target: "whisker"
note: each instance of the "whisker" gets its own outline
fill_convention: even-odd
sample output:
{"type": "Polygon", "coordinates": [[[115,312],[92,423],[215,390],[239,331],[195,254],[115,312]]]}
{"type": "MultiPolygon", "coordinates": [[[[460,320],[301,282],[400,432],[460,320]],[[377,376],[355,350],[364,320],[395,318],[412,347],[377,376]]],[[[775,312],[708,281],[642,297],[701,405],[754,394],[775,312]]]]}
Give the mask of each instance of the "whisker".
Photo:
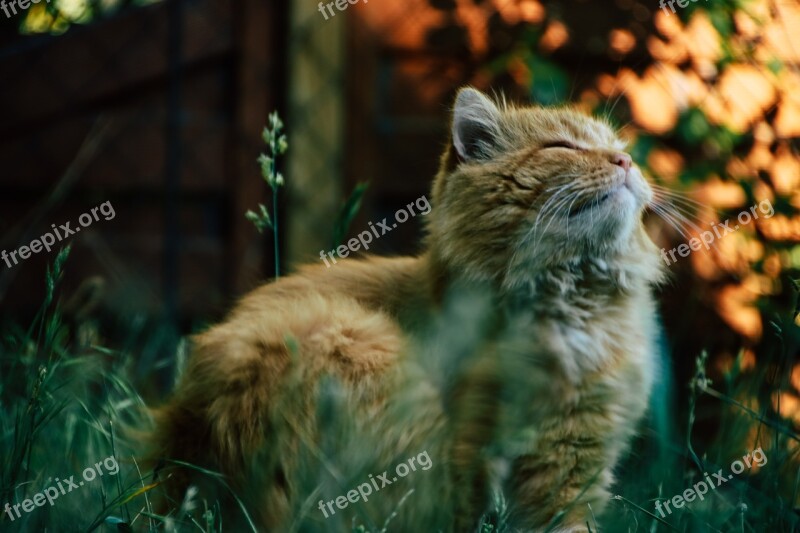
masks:
{"type": "MultiPolygon", "coordinates": [[[[622,99],[627,93],[627,89],[621,91],[615,100],[610,110],[605,113],[608,117],[612,115],[616,107],[622,99]]],[[[616,91],[617,86],[621,80],[617,79],[614,87],[611,91],[616,91]]],[[[607,101],[606,106],[607,108],[608,103],[607,101]]]]}
{"type": "Polygon", "coordinates": [[[697,212],[698,211],[705,208],[706,206],[693,205],[685,201],[685,199],[664,197],[660,197],[655,195],[651,204],[655,203],[656,204],[668,207],[684,215],[688,218],[694,220],[699,220],[697,212]]]}
{"type": "MultiPolygon", "coordinates": [[[[538,244],[544,232],[539,235],[539,239],[537,239],[537,234],[541,228],[539,220],[543,218],[541,223],[544,223],[548,216],[550,216],[552,221],[553,214],[557,208],[565,199],[554,195],[543,205],[535,221],[534,226],[535,230],[532,235],[532,239],[534,243],[534,249],[538,248],[538,244]],[[549,215],[547,209],[547,205],[552,201],[554,205],[550,208],[551,210],[549,215]]],[[[568,194],[566,198],[570,198],[568,194]]]]}
{"type": "Polygon", "coordinates": [[[655,213],[676,230],[685,238],[683,239],[689,239],[688,235],[684,232],[683,227],[674,220],[669,213],[667,213],[659,206],[650,206],[654,213],[655,213]]]}
{"type": "Polygon", "coordinates": [[[695,206],[703,208],[706,207],[706,204],[684,195],[670,191],[654,189],[654,193],[655,195],[695,206]]]}
{"type": "Polygon", "coordinates": [[[676,210],[674,206],[667,204],[662,204],[657,206],[664,212],[672,216],[674,219],[684,223],[684,226],[688,219],[682,214],[676,210]]]}
{"type": "Polygon", "coordinates": [[[564,199],[560,197],[555,195],[550,197],[547,202],[543,205],[536,218],[534,222],[534,226],[533,231],[531,237],[534,243],[534,250],[538,245],[537,234],[541,228],[540,219],[542,224],[547,219],[548,213],[547,209],[550,202],[554,203],[554,206],[558,204],[564,199]]]}
{"type": "Polygon", "coordinates": [[[701,207],[705,208],[707,204],[704,204],[690,197],[685,194],[655,184],[651,184],[651,188],[657,193],[659,193],[663,196],[667,196],[671,199],[675,199],[701,207]]]}
{"type": "Polygon", "coordinates": [[[595,223],[594,222],[594,211],[595,205],[599,203],[599,197],[595,196],[596,197],[592,200],[592,204],[589,211],[590,214],[590,218],[592,227],[594,227],[595,223]]]}
{"type": "Polygon", "coordinates": [[[579,195],[577,194],[576,193],[574,198],[565,211],[565,215],[567,228],[566,227],[567,233],[567,238],[569,241],[569,229],[571,220],[570,219],[569,214],[570,214],[572,210],[572,206],[574,205],[575,201],[579,199],[579,195]]]}
{"type": "Polygon", "coordinates": [[[696,212],[690,207],[681,204],[673,203],[670,200],[662,198],[655,198],[654,201],[659,205],[669,207],[674,209],[688,217],[697,220],[698,218],[696,212]]]}
{"type": "MultiPolygon", "coordinates": [[[[571,187],[578,186],[580,182],[572,181],[565,184],[559,185],[561,186],[556,186],[545,189],[547,192],[555,190],[560,190],[571,187]]],[[[578,177],[582,174],[577,173],[575,174],[568,174],[560,176],[558,177],[562,178],[567,178],[578,177]]]]}
{"type": "Polygon", "coordinates": [[[691,218],[684,215],[672,205],[661,205],[660,207],[671,214],[676,218],[694,229],[699,233],[703,231],[691,218]]]}
{"type": "MultiPolygon", "coordinates": [[[[650,206],[655,207],[653,211],[666,220],[669,216],[671,220],[670,223],[674,228],[676,219],[691,226],[694,231],[694,233],[703,243],[707,242],[701,238],[701,234],[709,230],[705,230],[701,227],[687,220],[678,213],[670,211],[663,206],[650,206]]],[[[718,251],[716,238],[708,243],[711,247],[718,251]]],[[[682,236],[688,241],[692,238],[681,231],[682,236]]]]}
{"type": "Polygon", "coordinates": [[[661,198],[655,197],[653,202],[660,206],[677,212],[682,214],[688,218],[694,220],[699,220],[697,213],[698,209],[697,207],[679,203],[669,199],[670,198],[661,198]]]}
{"type": "MultiPolygon", "coordinates": [[[[576,186],[576,182],[569,182],[569,183],[547,189],[548,191],[553,190],[557,191],[546,199],[541,206],[532,226],[521,240],[522,244],[531,240],[536,241],[536,234],[540,227],[539,221],[547,212],[549,204],[559,201],[561,198],[559,194],[560,193],[576,186]]],[[[520,251],[519,245],[514,251],[506,269],[506,278],[510,275],[512,269],[516,264],[517,257],[520,251]]],[[[529,212],[536,207],[538,203],[538,198],[527,211],[529,212]]]]}
{"type": "Polygon", "coordinates": [[[706,209],[706,206],[691,203],[679,198],[672,198],[665,196],[661,196],[657,194],[654,196],[654,200],[660,201],[664,203],[681,207],[689,210],[694,212],[699,211],[706,209]]]}
{"type": "MultiPolygon", "coordinates": [[[[573,201],[578,195],[580,191],[576,191],[568,195],[560,202],[553,208],[553,214],[547,224],[542,233],[543,236],[547,231],[552,223],[556,218],[562,207],[565,207],[569,201],[573,201]]],[[[536,245],[538,247],[538,241],[536,245]]]]}

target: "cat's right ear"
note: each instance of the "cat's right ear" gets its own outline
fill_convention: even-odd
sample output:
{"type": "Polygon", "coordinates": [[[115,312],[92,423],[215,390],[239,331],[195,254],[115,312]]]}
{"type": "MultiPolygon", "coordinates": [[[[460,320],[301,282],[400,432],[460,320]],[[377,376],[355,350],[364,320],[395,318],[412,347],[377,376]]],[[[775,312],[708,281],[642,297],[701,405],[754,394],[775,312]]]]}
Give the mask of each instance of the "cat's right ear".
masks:
{"type": "Polygon", "coordinates": [[[454,147],[461,162],[468,162],[484,160],[491,158],[495,151],[499,134],[500,111],[491,99],[481,92],[475,89],[469,87],[459,90],[456,99],[452,127],[452,136],[454,147]]]}

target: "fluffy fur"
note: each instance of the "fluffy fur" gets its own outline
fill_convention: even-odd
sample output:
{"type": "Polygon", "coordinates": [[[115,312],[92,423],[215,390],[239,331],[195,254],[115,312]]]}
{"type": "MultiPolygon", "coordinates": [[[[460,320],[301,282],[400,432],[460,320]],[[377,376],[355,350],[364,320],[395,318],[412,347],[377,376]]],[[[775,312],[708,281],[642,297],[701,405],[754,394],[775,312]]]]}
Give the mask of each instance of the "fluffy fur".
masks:
{"type": "MultiPolygon", "coordinates": [[[[651,189],[623,150],[624,145],[606,124],[569,109],[522,108],[495,102],[470,87],[459,92],[454,110],[452,137],[434,184],[425,252],[416,258],[344,260],[331,267],[311,266],[247,295],[224,322],[193,338],[191,359],[170,402],[156,413],[155,455],[221,471],[249,507],[259,528],[284,532],[294,527],[329,530],[334,523],[347,527],[352,516],[366,524],[381,524],[412,487],[392,527],[426,524],[432,529],[471,529],[488,506],[492,484],[510,499],[510,524],[522,530],[586,531],[588,508],[601,512],[616,466],[646,409],[655,371],[655,308],[650,289],[661,277],[658,255],[641,224],[642,209],[651,199],[651,189]],[[436,467],[430,472],[415,472],[402,489],[388,488],[325,519],[317,508],[317,499],[332,500],[362,482],[349,474],[379,473],[426,449],[436,467]]],[[[171,479],[176,496],[194,479],[189,469],[171,479]]]]}

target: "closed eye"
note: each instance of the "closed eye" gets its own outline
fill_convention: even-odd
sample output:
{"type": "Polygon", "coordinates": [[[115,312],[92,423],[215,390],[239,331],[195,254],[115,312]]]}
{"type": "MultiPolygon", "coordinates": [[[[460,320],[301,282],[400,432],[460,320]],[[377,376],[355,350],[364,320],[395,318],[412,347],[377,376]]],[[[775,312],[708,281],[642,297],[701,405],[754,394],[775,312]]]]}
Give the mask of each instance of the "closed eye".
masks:
{"type": "Polygon", "coordinates": [[[582,150],[578,146],[568,141],[558,140],[554,140],[556,141],[552,141],[545,143],[542,147],[543,149],[552,148],[564,148],[572,150],[582,150]]]}

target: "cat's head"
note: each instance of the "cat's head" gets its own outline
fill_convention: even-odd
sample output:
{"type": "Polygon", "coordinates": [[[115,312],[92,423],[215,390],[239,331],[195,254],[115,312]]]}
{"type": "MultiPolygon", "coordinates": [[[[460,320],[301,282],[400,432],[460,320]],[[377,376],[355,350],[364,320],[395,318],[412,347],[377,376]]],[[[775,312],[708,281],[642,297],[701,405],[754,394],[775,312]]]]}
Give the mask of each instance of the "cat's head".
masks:
{"type": "Polygon", "coordinates": [[[567,108],[516,107],[503,102],[497,103],[476,89],[466,88],[458,92],[452,122],[452,142],[444,156],[433,190],[434,209],[429,218],[429,241],[434,253],[447,267],[467,277],[513,284],[514,273],[545,269],[556,264],[589,258],[615,265],[633,264],[647,280],[657,278],[658,262],[655,247],[643,231],[641,220],[644,208],[652,199],[652,190],[625,150],[625,144],[607,123],[567,108]]]}

